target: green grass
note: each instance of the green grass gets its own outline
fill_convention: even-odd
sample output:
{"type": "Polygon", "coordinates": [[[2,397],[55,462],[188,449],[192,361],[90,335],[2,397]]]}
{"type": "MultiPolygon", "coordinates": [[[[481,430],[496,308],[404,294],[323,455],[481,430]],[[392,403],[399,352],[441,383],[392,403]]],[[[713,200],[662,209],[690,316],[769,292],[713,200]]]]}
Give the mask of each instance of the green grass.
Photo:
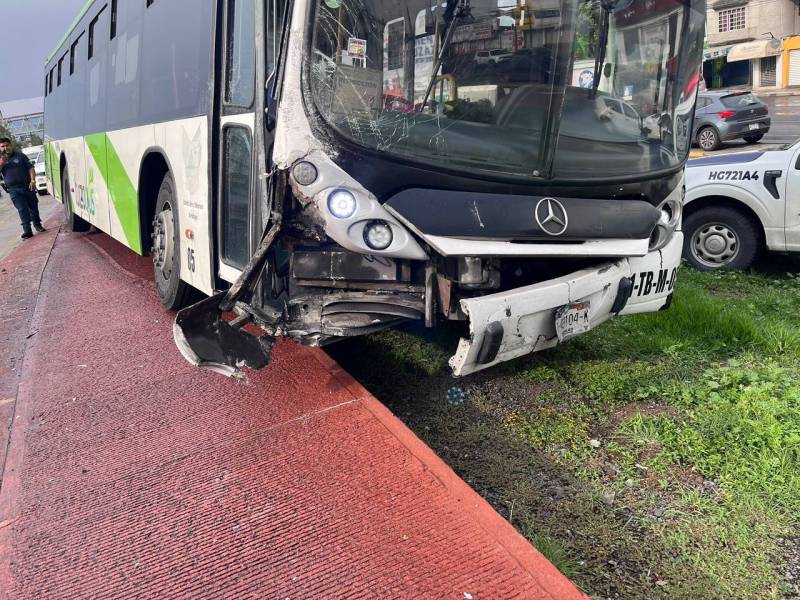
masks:
{"type": "Polygon", "coordinates": [[[451,334],[425,340],[405,332],[390,332],[354,342],[336,357],[383,400],[550,559],[590,594],[631,598],[777,598],[800,592],[782,577],[788,557],[780,553],[778,539],[797,536],[800,529],[800,280],[795,276],[728,273],[701,274],[684,267],[671,311],[617,319],[554,350],[527,357],[457,383],[445,371],[451,334]],[[451,407],[444,400],[448,386],[463,386],[469,399],[462,407],[451,407]],[[370,361],[347,359],[352,350],[370,361]]]}

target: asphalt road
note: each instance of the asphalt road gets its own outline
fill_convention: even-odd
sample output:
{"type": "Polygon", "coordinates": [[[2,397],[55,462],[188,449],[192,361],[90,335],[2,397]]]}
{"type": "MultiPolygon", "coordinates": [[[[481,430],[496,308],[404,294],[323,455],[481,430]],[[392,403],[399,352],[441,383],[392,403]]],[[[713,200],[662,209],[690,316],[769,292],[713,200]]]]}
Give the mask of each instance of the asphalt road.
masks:
{"type": "Polygon", "coordinates": [[[800,95],[793,96],[774,96],[761,98],[768,104],[772,122],[770,132],[762,139],[762,143],[783,144],[793,142],[800,138],[800,95]]]}
{"type": "MultiPolygon", "coordinates": [[[[9,255],[14,248],[22,242],[20,236],[22,232],[20,227],[18,214],[11,201],[9,195],[4,192],[0,191],[0,260],[9,255]]],[[[40,196],[40,215],[44,221],[51,215],[60,210],[61,204],[51,196],[40,196]]]]}

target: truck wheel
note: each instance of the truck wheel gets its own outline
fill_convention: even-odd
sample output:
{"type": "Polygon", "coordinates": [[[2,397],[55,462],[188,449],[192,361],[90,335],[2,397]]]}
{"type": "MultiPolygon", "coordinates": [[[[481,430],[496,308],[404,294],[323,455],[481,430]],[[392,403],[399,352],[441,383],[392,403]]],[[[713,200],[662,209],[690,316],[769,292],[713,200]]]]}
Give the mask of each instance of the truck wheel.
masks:
{"type": "Polygon", "coordinates": [[[173,181],[171,175],[167,172],[159,190],[156,205],[156,215],[153,223],[152,246],[152,255],[154,266],[154,276],[157,293],[162,304],[169,310],[177,310],[187,305],[190,297],[191,287],[180,279],[180,226],[173,181]]]}
{"type": "Polygon", "coordinates": [[[90,223],[75,214],[73,210],[68,170],[65,165],[62,175],[62,201],[64,209],[65,218],[65,222],[70,231],[75,232],[87,232],[90,228],[90,223]]]}
{"type": "Polygon", "coordinates": [[[746,142],[751,143],[756,143],[761,140],[764,136],[764,134],[757,134],[753,135],[749,135],[743,136],[743,138],[746,142]]]}
{"type": "Polygon", "coordinates": [[[711,271],[725,267],[734,270],[745,270],[752,266],[761,250],[761,237],[757,225],[747,216],[741,212],[730,207],[712,206],[694,212],[684,219],[683,229],[685,234],[683,256],[696,269],[703,271],[711,271]]]}
{"type": "Polygon", "coordinates": [[[698,145],[704,150],[711,151],[718,149],[720,145],[720,140],[716,130],[712,127],[705,127],[698,132],[697,139],[698,145]]]}

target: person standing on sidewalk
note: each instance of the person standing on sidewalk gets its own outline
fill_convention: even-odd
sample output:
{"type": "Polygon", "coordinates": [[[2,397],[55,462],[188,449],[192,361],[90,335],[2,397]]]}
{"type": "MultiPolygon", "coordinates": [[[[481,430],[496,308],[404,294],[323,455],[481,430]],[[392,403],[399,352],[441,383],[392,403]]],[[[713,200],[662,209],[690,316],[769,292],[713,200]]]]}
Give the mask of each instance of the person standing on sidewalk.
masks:
{"type": "Polygon", "coordinates": [[[13,149],[10,138],[0,138],[0,172],[6,185],[12,201],[19,214],[23,232],[21,238],[26,239],[33,237],[31,226],[39,232],[46,231],[42,225],[38,207],[38,196],[36,192],[36,173],[34,167],[26,155],[13,149]]]}

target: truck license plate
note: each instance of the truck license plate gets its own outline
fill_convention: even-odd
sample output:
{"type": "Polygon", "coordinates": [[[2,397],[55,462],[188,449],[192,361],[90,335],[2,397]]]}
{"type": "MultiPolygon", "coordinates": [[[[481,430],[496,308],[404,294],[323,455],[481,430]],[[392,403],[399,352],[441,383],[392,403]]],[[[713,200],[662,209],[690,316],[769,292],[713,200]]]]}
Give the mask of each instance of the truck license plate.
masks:
{"type": "Polygon", "coordinates": [[[749,129],[751,130],[755,130],[759,129],[760,125],[758,123],[754,123],[749,125],[749,129]]]}
{"type": "Polygon", "coordinates": [[[588,302],[571,303],[557,309],[555,313],[555,325],[556,331],[559,341],[564,341],[570,338],[574,337],[591,329],[590,314],[590,303],[588,302]]]}

